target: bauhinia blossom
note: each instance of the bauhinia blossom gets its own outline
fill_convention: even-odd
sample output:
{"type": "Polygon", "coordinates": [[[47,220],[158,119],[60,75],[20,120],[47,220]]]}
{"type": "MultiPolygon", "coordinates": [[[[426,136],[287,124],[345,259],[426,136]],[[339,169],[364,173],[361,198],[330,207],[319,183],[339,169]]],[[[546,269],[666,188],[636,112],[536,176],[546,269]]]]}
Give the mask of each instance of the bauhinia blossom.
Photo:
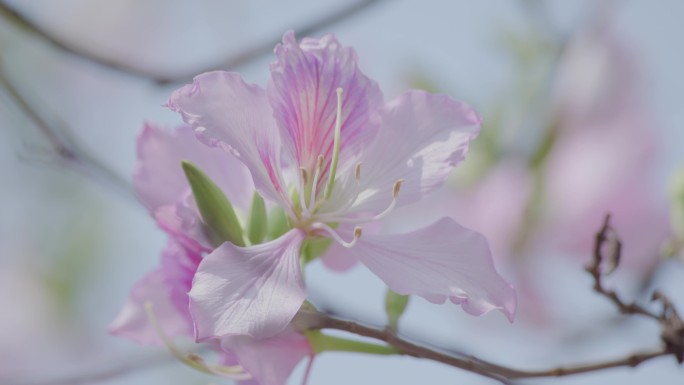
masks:
{"type": "MultiPolygon", "coordinates": [[[[476,316],[497,308],[512,320],[515,309],[515,291],[495,270],[486,240],[480,235],[446,217],[424,228],[401,234],[372,234],[364,226],[382,218],[396,207],[416,202],[443,184],[451,169],[464,158],[470,142],[479,133],[480,119],[471,107],[446,96],[412,90],[386,103],[377,85],[359,70],[354,49],[341,46],[331,34],[319,39],[304,38],[299,44],[291,31],[275,49],[277,61],[271,65],[271,78],[266,89],[247,83],[235,72],[211,72],[197,76],[193,83],[174,91],[167,105],[179,113],[205,143],[229,152],[247,167],[257,192],[272,205],[281,209],[287,216],[286,232],[263,243],[240,246],[230,242],[222,243],[200,262],[189,294],[196,339],[200,341],[238,335],[262,339],[279,334],[286,329],[306,298],[300,262],[304,247],[330,240],[336,243],[327,252],[330,259],[353,261],[358,259],[397,293],[418,295],[438,304],[448,300],[461,305],[465,311],[476,316]]],[[[225,188],[238,190],[244,187],[238,179],[225,188]]]]}
{"type": "MultiPolygon", "coordinates": [[[[139,165],[134,177],[134,183],[138,197],[156,219],[159,225],[171,235],[169,242],[162,255],[161,266],[147,275],[134,286],[128,301],[110,327],[110,333],[144,344],[161,344],[176,337],[194,337],[194,326],[190,315],[188,293],[204,252],[211,250],[210,242],[203,231],[201,220],[194,204],[188,183],[180,167],[181,160],[189,160],[202,167],[226,192],[239,210],[247,207],[253,189],[247,171],[242,164],[226,152],[210,148],[195,139],[191,128],[184,126],[171,132],[148,124],[143,129],[138,141],[139,165]]],[[[314,355],[306,337],[290,328],[270,338],[261,341],[246,336],[223,339],[212,344],[220,353],[220,364],[209,365],[196,356],[179,356],[183,361],[201,370],[249,384],[278,385],[285,383],[291,371],[302,359],[314,355]]]]}

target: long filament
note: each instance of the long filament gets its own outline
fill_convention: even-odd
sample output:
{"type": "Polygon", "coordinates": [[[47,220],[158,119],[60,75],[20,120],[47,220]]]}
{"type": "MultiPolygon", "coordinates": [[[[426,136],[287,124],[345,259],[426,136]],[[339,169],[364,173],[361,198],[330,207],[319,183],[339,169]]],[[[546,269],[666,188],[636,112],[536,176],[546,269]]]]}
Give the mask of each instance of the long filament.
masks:
{"type": "Polygon", "coordinates": [[[321,222],[316,222],[311,225],[313,228],[322,230],[326,232],[327,234],[341,245],[347,248],[353,247],[361,236],[362,230],[361,232],[361,227],[357,226],[354,230],[354,239],[348,242],[342,239],[340,235],[333,229],[329,226],[321,222]]]}
{"type": "Polygon", "coordinates": [[[325,199],[329,199],[333,189],[335,180],[337,166],[338,164],[340,148],[340,143],[342,119],[342,88],[337,88],[337,108],[336,121],[334,135],[334,145],[331,165],[330,169],[328,182],[325,193],[325,199]]]}

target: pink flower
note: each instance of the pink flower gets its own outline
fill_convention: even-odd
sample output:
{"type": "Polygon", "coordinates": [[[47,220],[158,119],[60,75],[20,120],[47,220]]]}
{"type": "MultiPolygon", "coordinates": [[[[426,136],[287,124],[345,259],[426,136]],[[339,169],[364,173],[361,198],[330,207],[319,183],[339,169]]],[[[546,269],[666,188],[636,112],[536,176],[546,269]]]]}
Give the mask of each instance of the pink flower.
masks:
{"type": "Polygon", "coordinates": [[[237,73],[207,72],[173,93],[167,105],[179,113],[204,141],[237,157],[249,170],[256,190],[266,199],[282,208],[289,217],[290,230],[281,236],[261,244],[241,247],[225,242],[201,261],[190,292],[190,307],[199,341],[238,334],[260,339],[281,333],[288,325],[306,298],[300,267],[300,248],[304,242],[328,238],[345,247],[335,253],[337,258],[358,259],[396,292],[421,296],[432,302],[442,303],[449,299],[475,316],[498,308],[512,320],[515,308],[515,290],[496,273],[485,238],[445,217],[422,229],[398,235],[362,234],[363,227],[387,215],[394,207],[411,204],[442,185],[452,168],[464,158],[470,141],[479,133],[480,119],[470,107],[447,96],[412,90],[385,104],[377,85],[358,70],[356,53],[350,47],[342,47],[331,34],[319,39],[306,38],[299,44],[291,31],[275,49],[278,60],[271,65],[271,79],[266,90],[245,82],[237,73]]]}
{"type": "Polygon", "coordinates": [[[587,29],[571,41],[560,65],[555,89],[559,131],[555,146],[549,157],[544,174],[546,198],[550,205],[546,227],[554,232],[546,237],[553,238],[560,247],[588,255],[594,236],[594,229],[599,227],[606,213],[612,213],[612,222],[624,242],[622,264],[645,273],[658,259],[657,251],[669,231],[664,196],[658,197],[651,184],[658,147],[658,126],[640,88],[641,76],[635,53],[615,32],[609,20],[599,16],[587,29]]]}
{"type": "MultiPolygon", "coordinates": [[[[171,237],[162,255],[161,266],[147,275],[134,286],[129,299],[120,313],[110,326],[110,333],[144,344],[161,345],[164,337],[194,337],[194,325],[190,315],[188,293],[194,276],[200,263],[202,251],[210,247],[202,231],[200,218],[190,194],[190,188],[180,167],[181,160],[188,159],[201,166],[215,178],[236,203],[243,207],[247,205],[247,198],[252,188],[249,179],[239,179],[247,175],[244,166],[227,153],[216,149],[211,149],[195,139],[191,129],[185,126],[169,132],[153,125],[145,125],[138,141],[139,167],[134,177],[136,190],[140,199],[157,219],[161,227],[170,233],[171,237]],[[152,305],[156,325],[151,321],[146,304],[152,305]],[[230,177],[244,185],[230,185],[230,177]]],[[[204,367],[215,374],[239,380],[244,384],[278,385],[283,384],[296,364],[303,358],[313,355],[310,345],[305,337],[289,328],[279,334],[268,339],[257,341],[250,337],[236,337],[214,342],[214,347],[221,352],[221,365],[204,367]]]]}

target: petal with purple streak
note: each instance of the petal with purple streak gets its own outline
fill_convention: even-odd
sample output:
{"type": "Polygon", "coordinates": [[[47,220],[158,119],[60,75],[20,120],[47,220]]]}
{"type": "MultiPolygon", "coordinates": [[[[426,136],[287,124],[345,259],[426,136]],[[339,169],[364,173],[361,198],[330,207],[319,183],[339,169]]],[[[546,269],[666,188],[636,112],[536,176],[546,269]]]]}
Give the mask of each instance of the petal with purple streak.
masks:
{"type": "Polygon", "coordinates": [[[280,137],[265,91],[259,86],[247,83],[236,73],[216,71],[197,76],[192,83],[174,91],[167,104],[173,110],[180,113],[186,123],[192,126],[199,135],[207,143],[227,150],[243,162],[250,171],[255,186],[264,197],[287,206],[289,202],[288,195],[282,178],[280,152],[280,137]]]}
{"type": "Polygon", "coordinates": [[[168,336],[192,336],[192,320],[190,319],[187,294],[190,289],[191,280],[200,261],[200,256],[188,251],[174,241],[170,241],[162,256],[162,266],[147,275],[133,287],[130,297],[118,316],[111,324],[109,329],[110,333],[127,338],[143,344],[162,344],[160,337],[151,323],[145,308],[145,303],[151,303],[156,318],[160,328],[168,336]]]}
{"type": "Polygon", "coordinates": [[[358,67],[356,54],[352,47],[342,47],[333,35],[327,35],[319,39],[305,38],[298,44],[292,31],[284,35],[282,44],[277,45],[275,49],[277,61],[271,65],[271,81],[267,89],[268,96],[274,111],[274,116],[282,132],[283,145],[299,166],[313,171],[318,156],[323,155],[326,160],[326,170],[332,157],[334,129],[336,122],[337,97],[336,88],[342,88],[342,112],[340,168],[345,168],[347,161],[354,158],[365,144],[372,141],[378,126],[378,110],[382,103],[382,95],[376,83],[365,76],[358,67]]]}

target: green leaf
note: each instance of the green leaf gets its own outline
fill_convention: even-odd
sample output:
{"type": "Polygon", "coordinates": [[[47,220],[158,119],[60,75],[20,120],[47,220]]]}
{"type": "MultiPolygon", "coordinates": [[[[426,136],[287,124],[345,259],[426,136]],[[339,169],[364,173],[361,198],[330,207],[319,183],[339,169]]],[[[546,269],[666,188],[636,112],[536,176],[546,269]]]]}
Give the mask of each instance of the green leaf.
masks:
{"type": "Polygon", "coordinates": [[[226,241],[230,242],[238,246],[245,246],[243,235],[243,230],[236,216],[231,203],[225,195],[215,183],[203,172],[196,166],[190,162],[185,160],[181,162],[183,170],[190,185],[196,202],[202,218],[205,223],[216,237],[215,242],[222,243],[226,241]]]}
{"type": "Polygon", "coordinates": [[[267,230],[267,216],[264,199],[255,191],[252,202],[248,228],[247,230],[248,238],[253,245],[261,243],[265,238],[267,230]]]}
{"type": "Polygon", "coordinates": [[[269,239],[275,239],[286,233],[291,227],[290,226],[289,220],[283,209],[280,207],[274,207],[271,211],[268,216],[269,219],[267,229],[267,234],[269,239]]]}
{"type": "Polygon", "coordinates": [[[388,288],[385,300],[385,310],[388,317],[388,325],[391,330],[396,331],[398,326],[398,322],[400,318],[406,309],[410,299],[410,296],[406,295],[401,295],[389,289],[388,288]]]}

